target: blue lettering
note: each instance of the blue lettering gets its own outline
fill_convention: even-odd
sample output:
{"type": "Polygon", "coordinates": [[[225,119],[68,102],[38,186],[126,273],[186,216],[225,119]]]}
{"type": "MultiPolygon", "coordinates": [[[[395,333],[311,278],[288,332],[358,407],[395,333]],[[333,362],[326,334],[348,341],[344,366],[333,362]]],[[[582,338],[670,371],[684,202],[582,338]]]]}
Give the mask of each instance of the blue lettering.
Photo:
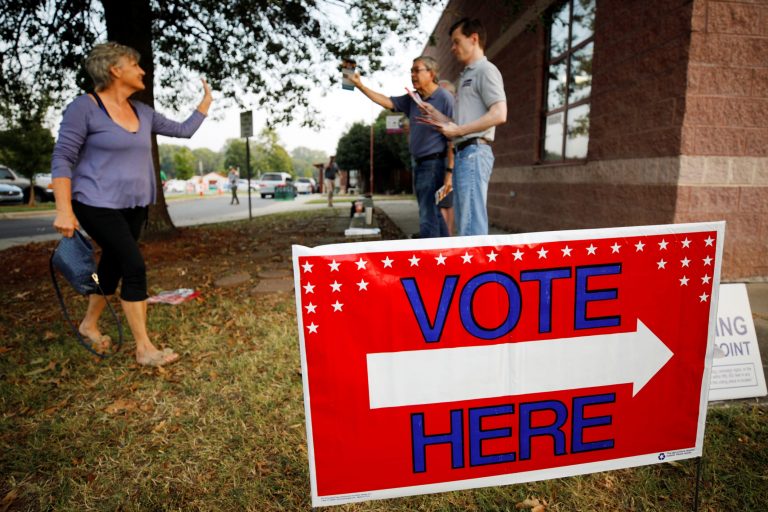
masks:
{"type": "Polygon", "coordinates": [[[571,272],[570,268],[561,268],[559,269],[549,269],[525,271],[521,272],[520,277],[521,282],[535,281],[539,281],[539,333],[544,333],[551,332],[552,298],[553,291],[552,280],[571,277],[571,272]]]}
{"type": "Polygon", "coordinates": [[[488,272],[477,275],[470,279],[461,291],[459,307],[462,324],[468,333],[480,339],[487,340],[496,339],[505,335],[514,329],[520,319],[522,300],[519,285],[511,276],[500,272],[488,272]],[[509,304],[509,308],[506,318],[498,327],[487,329],[479,325],[475,318],[473,309],[474,295],[482,285],[493,283],[501,285],[507,294],[509,304]]]}
{"type": "Polygon", "coordinates": [[[458,276],[446,276],[444,281],[434,322],[430,321],[417,284],[414,278],[405,278],[401,279],[401,283],[405,291],[423,337],[427,343],[437,342],[441,337],[451,302],[452,302],[458,280],[458,276]]]}
{"type": "Polygon", "coordinates": [[[452,469],[464,467],[463,441],[463,414],[462,410],[453,410],[450,412],[451,418],[451,430],[446,434],[426,435],[424,425],[424,413],[415,413],[411,415],[412,455],[413,453],[413,469],[414,473],[426,472],[426,447],[429,445],[444,444],[451,443],[452,463],[452,469]]]}
{"type": "Polygon", "coordinates": [[[505,428],[482,430],[482,418],[489,416],[496,416],[510,414],[514,414],[514,406],[510,404],[492,407],[486,407],[469,409],[469,429],[470,451],[470,466],[476,466],[516,461],[514,452],[490,455],[486,456],[482,455],[482,444],[484,440],[493,439],[504,437],[510,437],[512,432],[512,428],[505,428]]]}
{"type": "Polygon", "coordinates": [[[588,418],[584,418],[584,410],[586,406],[615,402],[615,393],[607,393],[607,394],[587,396],[585,397],[574,397],[573,402],[572,438],[571,449],[572,453],[591,451],[613,448],[615,443],[613,439],[600,440],[592,442],[583,442],[584,429],[594,427],[608,425],[612,423],[612,416],[599,416],[588,418]]]}
{"type": "Polygon", "coordinates": [[[621,322],[620,315],[590,318],[587,317],[587,307],[589,302],[597,301],[612,300],[617,298],[618,294],[618,289],[587,290],[589,277],[606,275],[621,274],[621,264],[607,264],[605,265],[600,265],[580,267],[576,267],[576,288],[574,322],[575,329],[583,329],[618,326],[621,322]]]}
{"type": "Polygon", "coordinates": [[[562,455],[566,454],[566,441],[564,432],[561,429],[567,420],[568,414],[567,408],[562,402],[551,400],[547,401],[528,403],[524,403],[520,405],[520,421],[519,446],[520,460],[528,460],[531,456],[531,438],[539,436],[547,436],[552,438],[554,443],[554,451],[555,455],[562,455]],[[531,427],[533,412],[550,411],[555,413],[555,419],[552,424],[538,427],[531,427]]]}

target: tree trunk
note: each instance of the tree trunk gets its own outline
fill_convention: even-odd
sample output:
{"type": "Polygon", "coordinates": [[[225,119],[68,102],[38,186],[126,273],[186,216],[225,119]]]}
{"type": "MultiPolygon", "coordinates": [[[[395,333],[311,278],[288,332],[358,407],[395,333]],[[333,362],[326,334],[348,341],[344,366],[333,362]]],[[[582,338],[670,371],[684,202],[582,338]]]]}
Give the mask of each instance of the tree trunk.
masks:
{"type": "MultiPolygon", "coordinates": [[[[150,0],[135,0],[130,2],[122,0],[101,0],[104,8],[106,26],[108,39],[131,47],[137,50],[141,56],[140,64],[145,73],[144,81],[146,89],[135,94],[136,99],[154,108],[154,61],[152,47],[152,16],[150,0]]],[[[157,203],[150,206],[147,235],[159,237],[170,236],[176,233],[176,229],[170,217],[165,199],[159,174],[160,168],[158,147],[156,135],[152,134],[152,156],[157,187],[157,203]]]]}

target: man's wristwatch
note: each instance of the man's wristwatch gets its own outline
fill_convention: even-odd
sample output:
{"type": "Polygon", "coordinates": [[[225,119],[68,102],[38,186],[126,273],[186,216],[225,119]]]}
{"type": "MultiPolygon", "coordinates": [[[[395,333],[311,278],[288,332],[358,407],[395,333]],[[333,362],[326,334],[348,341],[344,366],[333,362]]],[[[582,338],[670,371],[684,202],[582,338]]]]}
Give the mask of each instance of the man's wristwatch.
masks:
{"type": "Polygon", "coordinates": [[[454,168],[446,168],[446,170],[444,171],[451,173],[452,173],[453,169],[454,168]]]}

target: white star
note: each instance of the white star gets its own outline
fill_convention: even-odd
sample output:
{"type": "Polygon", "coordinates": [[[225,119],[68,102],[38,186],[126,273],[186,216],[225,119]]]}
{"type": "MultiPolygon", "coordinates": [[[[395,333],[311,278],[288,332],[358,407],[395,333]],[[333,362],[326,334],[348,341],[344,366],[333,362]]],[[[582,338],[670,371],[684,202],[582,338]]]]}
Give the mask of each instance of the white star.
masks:
{"type": "Polygon", "coordinates": [[[363,270],[366,269],[367,261],[363,260],[362,257],[356,262],[355,263],[357,266],[358,271],[359,270],[363,270]]]}
{"type": "Polygon", "coordinates": [[[589,244],[591,245],[587,248],[588,255],[595,255],[596,253],[596,249],[597,249],[593,244],[589,244]]]}
{"type": "Polygon", "coordinates": [[[700,302],[706,302],[709,296],[706,292],[699,296],[700,300],[700,302]]]}
{"type": "Polygon", "coordinates": [[[522,260],[522,258],[523,252],[518,248],[514,254],[513,252],[514,259],[517,260],[522,260]]]}
{"type": "Polygon", "coordinates": [[[333,304],[332,305],[334,309],[334,312],[341,311],[342,311],[343,304],[341,303],[338,300],[333,304]]]}
{"type": "Polygon", "coordinates": [[[313,322],[307,326],[309,330],[309,333],[317,333],[318,327],[320,327],[313,322]]]}
{"type": "Polygon", "coordinates": [[[305,263],[302,267],[305,273],[306,272],[311,273],[313,265],[308,262],[305,262],[305,263]]]}
{"type": "Polygon", "coordinates": [[[712,246],[714,239],[711,238],[711,236],[706,239],[705,240],[705,246],[712,246]]]}
{"type": "Polygon", "coordinates": [[[702,260],[705,266],[709,266],[711,263],[712,262],[712,258],[708,256],[702,260]]]}
{"type": "Polygon", "coordinates": [[[635,243],[636,251],[637,252],[642,252],[645,245],[642,241],[639,241],[636,245],[635,243]]]}
{"type": "Polygon", "coordinates": [[[658,243],[660,250],[666,250],[668,243],[663,238],[662,241],[658,243]]]}
{"type": "Polygon", "coordinates": [[[702,280],[702,284],[709,284],[711,277],[707,275],[705,275],[701,278],[702,280]]]}
{"type": "Polygon", "coordinates": [[[492,250],[491,252],[487,254],[489,261],[491,261],[495,262],[498,254],[496,253],[492,250]]]}
{"type": "Polygon", "coordinates": [[[310,302],[305,308],[306,309],[308,314],[311,313],[315,313],[316,308],[317,306],[310,302]]]}
{"type": "Polygon", "coordinates": [[[690,260],[686,257],[681,261],[682,268],[683,267],[689,267],[690,260]]]}
{"type": "Polygon", "coordinates": [[[616,242],[612,247],[611,245],[612,253],[619,253],[621,246],[616,242]]]}
{"type": "Polygon", "coordinates": [[[445,265],[445,260],[448,259],[441,254],[439,254],[439,256],[435,258],[437,262],[437,265],[445,265]]]}
{"type": "Polygon", "coordinates": [[[392,268],[392,264],[394,260],[391,260],[388,256],[383,260],[381,260],[384,265],[384,268],[392,268]]]}
{"type": "Polygon", "coordinates": [[[314,290],[315,286],[309,283],[307,283],[304,287],[305,293],[309,294],[314,293],[314,290]]]}
{"type": "Polygon", "coordinates": [[[367,282],[363,279],[361,279],[361,281],[355,284],[357,284],[359,288],[359,291],[366,290],[369,283],[367,282]]]}
{"type": "Polygon", "coordinates": [[[687,286],[688,284],[689,278],[688,278],[685,276],[684,276],[680,279],[679,279],[681,286],[687,286]]]}
{"type": "Polygon", "coordinates": [[[538,252],[537,250],[538,256],[539,254],[539,259],[543,259],[542,258],[546,259],[546,256],[548,252],[543,246],[538,252]]]}
{"type": "Polygon", "coordinates": [[[467,252],[464,252],[466,253],[462,256],[461,256],[463,260],[463,263],[470,263],[473,256],[471,255],[467,252]]]}
{"type": "Polygon", "coordinates": [[[419,258],[414,255],[409,259],[410,263],[410,266],[418,266],[418,264],[420,260],[420,258],[419,258]]]}
{"type": "Polygon", "coordinates": [[[665,260],[661,259],[658,263],[657,261],[658,269],[664,269],[667,262],[665,260]]]}
{"type": "Polygon", "coordinates": [[[339,269],[339,267],[340,263],[337,263],[334,259],[331,264],[330,262],[329,264],[330,270],[331,272],[340,270],[339,269]]]}
{"type": "Polygon", "coordinates": [[[338,281],[333,281],[335,282],[331,284],[332,292],[340,292],[342,284],[337,282],[338,281]]]}
{"type": "Polygon", "coordinates": [[[684,248],[689,248],[691,242],[687,237],[681,242],[683,247],[684,248]]]}
{"type": "Polygon", "coordinates": [[[571,255],[572,248],[566,245],[562,250],[561,248],[562,254],[563,252],[563,257],[568,256],[570,257],[571,255]]]}

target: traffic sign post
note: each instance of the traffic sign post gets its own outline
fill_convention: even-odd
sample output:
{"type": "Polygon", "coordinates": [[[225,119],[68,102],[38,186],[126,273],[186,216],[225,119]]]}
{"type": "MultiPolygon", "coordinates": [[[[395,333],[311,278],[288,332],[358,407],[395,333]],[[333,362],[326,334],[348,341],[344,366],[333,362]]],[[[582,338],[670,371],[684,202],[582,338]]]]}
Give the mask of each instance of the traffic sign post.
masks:
{"type": "Polygon", "coordinates": [[[718,294],[724,223],[691,224],[495,236],[357,243],[308,248],[294,245],[293,256],[313,507],[350,502],[546,479],[696,457],[702,453],[718,294]]]}
{"type": "Polygon", "coordinates": [[[253,136],[253,118],[252,111],[240,112],[240,124],[241,138],[245,138],[246,152],[246,160],[245,164],[247,176],[248,199],[249,215],[249,220],[252,220],[251,180],[250,158],[249,143],[249,137],[253,136]]]}

